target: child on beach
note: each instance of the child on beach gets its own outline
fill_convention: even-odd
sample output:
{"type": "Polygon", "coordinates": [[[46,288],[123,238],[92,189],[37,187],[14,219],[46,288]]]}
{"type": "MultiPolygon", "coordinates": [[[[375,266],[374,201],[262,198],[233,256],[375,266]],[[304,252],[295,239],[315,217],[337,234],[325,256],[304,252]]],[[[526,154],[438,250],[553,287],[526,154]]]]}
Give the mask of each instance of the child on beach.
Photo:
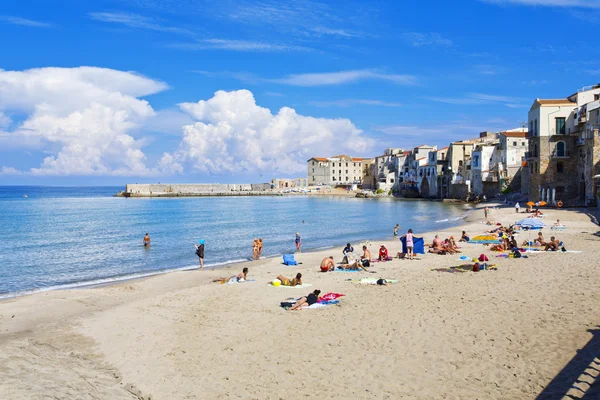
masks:
{"type": "Polygon", "coordinates": [[[297,253],[301,253],[301,248],[302,242],[301,237],[299,233],[296,233],[295,241],[296,249],[297,253]]]}
{"type": "Polygon", "coordinates": [[[406,240],[406,244],[408,256],[408,259],[411,260],[413,259],[413,250],[414,246],[413,239],[413,233],[412,229],[408,229],[407,233],[405,236],[406,240]]]}
{"type": "Polygon", "coordinates": [[[400,226],[399,228],[399,224],[396,224],[393,231],[393,236],[395,239],[398,235],[398,233],[400,226]]]}

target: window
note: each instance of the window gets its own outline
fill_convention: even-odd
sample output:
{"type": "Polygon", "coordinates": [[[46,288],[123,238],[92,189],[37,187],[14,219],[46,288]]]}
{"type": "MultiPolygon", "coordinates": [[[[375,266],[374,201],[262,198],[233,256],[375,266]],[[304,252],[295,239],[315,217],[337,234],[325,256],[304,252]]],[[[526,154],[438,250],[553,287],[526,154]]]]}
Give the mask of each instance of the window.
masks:
{"type": "Polygon", "coordinates": [[[600,94],[595,94],[594,97],[594,101],[600,100],[600,94]]]}
{"type": "Polygon", "coordinates": [[[521,145],[524,146],[527,144],[524,142],[522,142],[521,145]]]}
{"type": "Polygon", "coordinates": [[[557,162],[556,167],[556,172],[559,173],[563,173],[564,169],[564,165],[563,162],[557,162]]]}
{"type": "Polygon", "coordinates": [[[313,174],[315,171],[315,169],[313,167],[312,170],[313,174]]]}
{"type": "Polygon", "coordinates": [[[313,167],[315,164],[314,160],[312,163],[313,167]]]}
{"type": "Polygon", "coordinates": [[[556,129],[556,130],[555,134],[560,135],[564,135],[565,133],[565,118],[563,117],[559,117],[555,119],[556,129]]]}
{"type": "Polygon", "coordinates": [[[356,167],[356,163],[354,163],[354,167],[356,167]]]}
{"type": "Polygon", "coordinates": [[[349,163],[346,163],[346,167],[350,166],[349,165],[349,163]]]}
{"type": "Polygon", "coordinates": [[[313,181],[317,180],[316,179],[315,175],[314,177],[313,175],[313,181]]]}
{"type": "Polygon", "coordinates": [[[459,167],[462,167],[463,165],[463,161],[461,160],[459,160],[459,167]]]}
{"type": "Polygon", "coordinates": [[[517,146],[517,142],[515,140],[513,143],[513,146],[517,146]]]}
{"type": "Polygon", "coordinates": [[[474,155],[473,158],[473,167],[478,167],[479,165],[479,157],[478,155],[474,155]]]}
{"type": "Polygon", "coordinates": [[[346,170],[346,174],[348,174],[348,170],[346,170]]]}
{"type": "Polygon", "coordinates": [[[565,157],[566,155],[565,142],[561,141],[558,141],[556,147],[556,156],[559,157],[565,157]]]}

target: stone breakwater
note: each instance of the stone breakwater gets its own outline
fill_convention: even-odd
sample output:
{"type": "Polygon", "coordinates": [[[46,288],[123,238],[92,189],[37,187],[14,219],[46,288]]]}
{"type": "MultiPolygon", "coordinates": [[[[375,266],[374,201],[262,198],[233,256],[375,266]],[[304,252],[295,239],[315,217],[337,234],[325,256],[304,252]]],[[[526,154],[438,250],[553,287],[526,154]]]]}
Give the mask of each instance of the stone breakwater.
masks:
{"type": "Polygon", "coordinates": [[[271,190],[271,186],[268,182],[258,184],[126,184],[126,190],[117,194],[117,196],[126,197],[165,197],[220,196],[245,196],[268,195],[277,195],[278,192],[271,190]]]}

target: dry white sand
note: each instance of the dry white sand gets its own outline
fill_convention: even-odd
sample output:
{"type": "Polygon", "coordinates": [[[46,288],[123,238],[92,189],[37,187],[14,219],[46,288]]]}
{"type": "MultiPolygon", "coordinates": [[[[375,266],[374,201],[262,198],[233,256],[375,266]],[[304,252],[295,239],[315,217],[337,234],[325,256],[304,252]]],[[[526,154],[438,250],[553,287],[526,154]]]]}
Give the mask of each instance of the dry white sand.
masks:
{"type": "MultiPolygon", "coordinates": [[[[298,255],[299,267],[285,267],[279,257],[215,270],[180,272],[100,288],[47,292],[0,302],[0,399],[136,399],[307,398],[506,399],[561,398],[590,361],[580,356],[594,350],[592,330],[599,324],[600,299],[598,269],[599,243],[598,228],[583,211],[548,210],[547,224],[559,218],[569,229],[556,233],[569,250],[580,250],[584,253],[534,253],[527,259],[498,259],[482,245],[463,244],[463,255],[476,256],[485,251],[499,270],[450,274],[428,270],[433,267],[459,265],[458,256],[421,255],[417,261],[397,260],[372,266],[377,273],[319,273],[319,260],[330,254],[340,260],[341,249],[298,255]],[[308,294],[312,289],[345,293],[339,305],[288,313],[278,306],[281,300],[308,294]],[[299,270],[311,289],[273,288],[266,283],[279,274],[292,277],[299,270]],[[254,283],[226,285],[211,283],[211,279],[236,273],[247,265],[254,283]],[[365,277],[400,279],[398,284],[383,287],[358,285],[345,281],[365,277]],[[553,386],[544,390],[558,374],[553,386]]],[[[482,211],[475,211],[466,225],[439,234],[443,238],[451,234],[458,238],[463,228],[472,235],[483,233],[482,211]]],[[[491,219],[510,224],[525,215],[516,215],[513,209],[492,209],[491,219]]],[[[591,383],[600,369],[593,361],[583,379],[591,383]]],[[[575,398],[589,389],[585,383],[577,383],[581,390],[570,389],[575,398]]],[[[387,243],[392,255],[401,249],[398,241],[387,243]]],[[[370,245],[375,256],[379,241],[370,245]]],[[[423,235],[429,243],[434,233],[423,235]]]]}

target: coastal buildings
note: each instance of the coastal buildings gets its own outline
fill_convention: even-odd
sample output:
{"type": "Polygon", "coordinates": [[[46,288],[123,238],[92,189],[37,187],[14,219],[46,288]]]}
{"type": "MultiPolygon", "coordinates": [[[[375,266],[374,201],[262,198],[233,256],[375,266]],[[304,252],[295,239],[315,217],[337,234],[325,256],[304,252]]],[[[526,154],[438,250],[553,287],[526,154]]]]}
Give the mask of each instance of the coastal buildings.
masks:
{"type": "Polygon", "coordinates": [[[526,159],[529,177],[522,186],[522,190],[533,201],[543,200],[552,204],[560,200],[568,204],[585,205],[596,203],[596,185],[593,177],[599,173],[600,153],[598,139],[598,126],[595,119],[596,102],[600,100],[600,84],[581,89],[567,98],[555,99],[536,99],[531,107],[528,115],[529,133],[528,151],[526,159]]]}
{"type": "Polygon", "coordinates": [[[328,158],[318,157],[314,157],[308,160],[308,185],[312,186],[317,185],[346,186],[350,187],[354,185],[361,185],[363,176],[363,166],[364,158],[353,157],[346,155],[339,155],[328,158]]]}
{"type": "Polygon", "coordinates": [[[384,150],[384,154],[374,158],[374,162],[371,167],[373,176],[375,177],[375,186],[371,187],[375,190],[381,190],[385,192],[388,192],[394,188],[397,182],[397,172],[400,166],[404,164],[405,157],[403,148],[388,148],[384,150]]]}

